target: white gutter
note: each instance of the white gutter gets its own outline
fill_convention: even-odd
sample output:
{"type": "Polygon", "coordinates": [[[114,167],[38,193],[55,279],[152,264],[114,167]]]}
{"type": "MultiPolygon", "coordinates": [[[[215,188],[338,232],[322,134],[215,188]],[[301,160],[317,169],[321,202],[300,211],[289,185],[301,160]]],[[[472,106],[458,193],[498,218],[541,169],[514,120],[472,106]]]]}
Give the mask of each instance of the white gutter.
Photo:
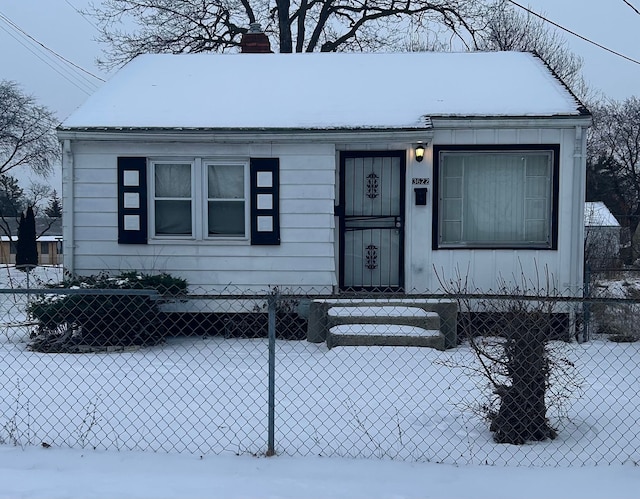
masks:
{"type": "Polygon", "coordinates": [[[63,265],[65,272],[74,273],[74,228],[75,224],[74,217],[74,159],[70,140],[66,139],[63,143],[62,172],[63,218],[63,265]]]}
{"type": "Polygon", "coordinates": [[[572,213],[572,221],[577,221],[575,230],[573,231],[572,252],[573,257],[570,263],[570,273],[571,293],[575,296],[581,296],[582,288],[584,284],[584,270],[583,266],[584,258],[584,214],[586,183],[586,169],[585,165],[586,157],[586,127],[575,126],[575,143],[574,147],[572,181],[574,186],[572,203],[573,208],[572,213]]]}

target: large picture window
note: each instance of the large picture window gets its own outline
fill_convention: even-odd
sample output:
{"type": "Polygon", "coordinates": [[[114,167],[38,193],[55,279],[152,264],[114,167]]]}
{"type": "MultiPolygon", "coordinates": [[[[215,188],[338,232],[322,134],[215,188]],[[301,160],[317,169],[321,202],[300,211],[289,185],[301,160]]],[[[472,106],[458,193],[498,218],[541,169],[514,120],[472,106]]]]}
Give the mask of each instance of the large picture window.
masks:
{"type": "Polygon", "coordinates": [[[226,162],[210,161],[197,158],[192,161],[152,161],[153,217],[154,236],[160,238],[168,237],[198,239],[247,238],[247,218],[248,164],[241,162],[226,162]]]}
{"type": "Polygon", "coordinates": [[[436,180],[437,203],[434,222],[434,248],[511,248],[526,247],[552,249],[556,247],[558,146],[536,146],[497,147],[434,146],[434,168],[436,180]]]}

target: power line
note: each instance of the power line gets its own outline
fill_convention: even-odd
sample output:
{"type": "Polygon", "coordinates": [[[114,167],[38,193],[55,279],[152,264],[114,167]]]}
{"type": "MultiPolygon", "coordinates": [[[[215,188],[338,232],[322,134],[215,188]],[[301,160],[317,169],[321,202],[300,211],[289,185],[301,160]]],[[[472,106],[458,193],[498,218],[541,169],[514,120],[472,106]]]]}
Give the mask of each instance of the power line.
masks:
{"type": "Polygon", "coordinates": [[[626,4],[638,14],[640,15],[640,10],[639,10],[627,0],[623,0],[624,3],[626,4]]]}
{"type": "Polygon", "coordinates": [[[90,84],[87,80],[78,79],[80,75],[75,75],[68,72],[67,68],[56,67],[52,61],[48,60],[34,50],[34,48],[30,46],[22,40],[15,34],[6,27],[0,24],[0,29],[6,33],[42,62],[81,91],[88,95],[90,95],[95,89],[95,87],[91,88],[86,87],[90,84]]]}
{"type": "Polygon", "coordinates": [[[543,16],[518,3],[513,0],[506,0],[514,5],[537,17],[550,24],[583,40],[617,56],[639,65],[640,65],[640,61],[637,60],[618,52],[575,32],[543,16]]]}
{"type": "Polygon", "coordinates": [[[38,45],[52,54],[66,63],[102,82],[106,81],[105,80],[67,59],[42,43],[30,35],[17,25],[10,19],[2,13],[0,11],[0,19],[4,20],[8,24],[23,35],[38,45]]]}
{"type": "MultiPolygon", "coordinates": [[[[47,52],[42,51],[41,47],[35,44],[25,37],[18,31],[10,31],[11,25],[6,26],[0,23],[0,29],[22,46],[34,56],[62,77],[88,95],[90,95],[96,88],[96,83],[88,79],[88,77],[80,73],[72,72],[73,68],[63,65],[62,61],[53,57],[47,52]]],[[[0,16],[0,21],[4,20],[0,16]]]]}
{"type": "Polygon", "coordinates": [[[69,0],[65,0],[66,3],[89,24],[94,27],[98,32],[99,28],[86,16],[84,12],[73,5],[69,0]]]}

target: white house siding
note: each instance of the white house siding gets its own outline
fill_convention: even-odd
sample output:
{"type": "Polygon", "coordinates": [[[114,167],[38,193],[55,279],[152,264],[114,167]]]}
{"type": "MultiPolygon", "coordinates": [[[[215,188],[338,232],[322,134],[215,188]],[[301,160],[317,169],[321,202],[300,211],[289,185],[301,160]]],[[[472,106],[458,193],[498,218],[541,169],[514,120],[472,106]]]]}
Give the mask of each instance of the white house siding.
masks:
{"type": "MultiPolygon", "coordinates": [[[[582,285],[583,231],[582,226],[585,172],[584,167],[576,168],[574,161],[574,149],[576,145],[576,126],[564,128],[524,128],[462,129],[446,128],[434,118],[434,135],[422,162],[408,161],[407,184],[407,223],[406,240],[407,256],[405,268],[407,289],[418,292],[441,290],[440,280],[445,282],[459,278],[467,281],[471,290],[497,291],[502,279],[511,285],[522,284],[524,277],[529,287],[542,287],[549,276],[554,288],[565,294],[580,294],[582,285]],[[433,182],[433,144],[443,145],[460,144],[468,145],[487,144],[560,144],[559,206],[558,223],[558,250],[473,249],[432,250],[433,196],[433,185],[429,186],[427,206],[415,206],[411,177],[427,177],[433,182]]],[[[584,139],[580,139],[580,151],[584,154],[584,139]]]]}
{"type": "MultiPolygon", "coordinates": [[[[333,145],[259,143],[245,144],[224,144],[200,142],[182,143],[175,141],[165,143],[132,141],[103,142],[93,141],[71,141],[74,185],[67,180],[64,191],[65,207],[72,206],[74,219],[73,235],[64,243],[75,248],[65,247],[65,268],[80,274],[95,274],[108,268],[112,273],[117,270],[164,271],[186,278],[193,289],[264,290],[274,286],[317,292],[331,292],[336,283],[334,245],[335,149],[333,145]],[[155,158],[185,157],[228,158],[274,157],[280,159],[280,220],[281,242],[280,246],[251,246],[249,241],[227,242],[203,241],[172,241],[150,240],[148,244],[132,245],[118,244],[116,163],[119,156],[143,156],[155,158]]],[[[72,168],[67,155],[65,168],[72,168]]]]}
{"type": "MultiPolygon", "coordinates": [[[[410,292],[436,292],[441,290],[440,282],[461,277],[475,290],[496,291],[501,280],[521,284],[523,275],[532,287],[549,279],[559,291],[579,295],[582,279],[584,167],[580,154],[584,154],[584,133],[579,142],[577,163],[575,158],[577,123],[584,127],[585,120],[568,122],[567,127],[552,126],[560,120],[528,120],[523,126],[493,125],[492,119],[440,120],[433,118],[433,129],[424,133],[416,132],[416,141],[422,138],[427,146],[424,162],[418,163],[413,157],[415,142],[379,141],[374,143],[301,141],[230,144],[173,141],[164,143],[134,140],[105,142],[91,141],[72,141],[74,187],[65,179],[64,207],[73,206],[73,233],[65,239],[65,267],[78,273],[91,274],[107,269],[118,270],[166,271],[186,278],[194,288],[225,289],[230,292],[241,290],[264,290],[272,286],[321,293],[331,292],[337,284],[339,250],[334,206],[337,194],[337,166],[341,150],[405,150],[407,154],[405,244],[405,288],[410,292]],[[117,245],[117,199],[116,166],[118,156],[235,158],[272,157],[280,159],[280,212],[281,244],[277,246],[251,246],[249,242],[169,241],[151,241],[145,245],[117,245]],[[456,249],[432,250],[433,196],[433,144],[443,145],[514,144],[560,144],[558,250],[456,249]],[[429,182],[427,206],[415,206],[412,178],[428,178],[429,182]]],[[[65,172],[71,167],[67,154],[65,172]]]]}

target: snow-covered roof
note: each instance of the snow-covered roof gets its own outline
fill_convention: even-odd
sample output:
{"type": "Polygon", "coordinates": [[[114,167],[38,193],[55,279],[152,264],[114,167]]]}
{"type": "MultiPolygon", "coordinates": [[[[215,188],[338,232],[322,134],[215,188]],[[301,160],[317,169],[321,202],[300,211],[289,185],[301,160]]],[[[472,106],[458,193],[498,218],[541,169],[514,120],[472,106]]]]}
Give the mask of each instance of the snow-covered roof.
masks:
{"type": "Polygon", "coordinates": [[[509,52],[491,52],[445,53],[424,52],[416,53],[200,54],[150,54],[139,56],[122,68],[62,124],[60,128],[149,128],[282,129],[419,128],[429,126],[429,117],[487,116],[497,117],[578,116],[585,113],[580,104],[539,58],[529,53],[509,52]]]}
{"type": "Polygon", "coordinates": [[[598,226],[605,227],[620,227],[620,224],[603,202],[585,202],[585,209],[584,218],[586,227],[594,227],[598,226]]]}

